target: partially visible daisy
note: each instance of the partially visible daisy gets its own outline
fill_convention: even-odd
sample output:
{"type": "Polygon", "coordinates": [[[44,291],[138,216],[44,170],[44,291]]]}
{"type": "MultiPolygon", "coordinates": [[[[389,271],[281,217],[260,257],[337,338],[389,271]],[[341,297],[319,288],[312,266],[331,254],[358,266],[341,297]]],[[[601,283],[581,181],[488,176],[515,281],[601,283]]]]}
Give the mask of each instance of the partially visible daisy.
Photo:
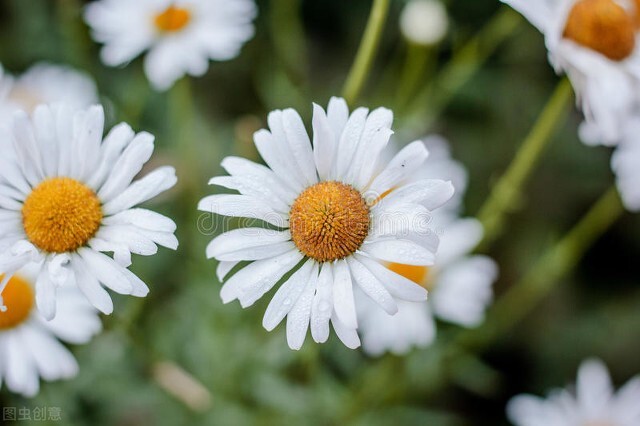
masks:
{"type": "Polygon", "coordinates": [[[155,212],[135,207],[176,184],[175,170],[171,167],[162,167],[135,181],[143,166],[150,158],[154,149],[154,137],[146,132],[135,134],[127,124],[122,123],[113,128],[103,140],[104,114],[102,107],[96,106],[74,113],[63,106],[41,106],[36,108],[31,118],[24,112],[16,112],[10,131],[0,135],[0,149],[3,154],[0,160],[0,273],[6,275],[0,284],[1,291],[14,273],[26,265],[37,265],[39,269],[35,285],[37,306],[48,320],[56,316],[56,289],[66,285],[76,285],[95,307],[107,314],[112,312],[113,304],[103,285],[118,293],[144,297],[149,288],[127,268],[131,263],[131,254],[154,255],[159,245],[175,249],[178,243],[174,235],[175,225],[171,220],[155,212]],[[113,259],[102,252],[114,252],[113,259]]]}
{"type": "Polygon", "coordinates": [[[636,117],[629,121],[623,130],[623,134],[620,144],[616,147],[611,160],[611,165],[616,177],[618,189],[625,206],[629,211],[636,212],[640,212],[640,117],[636,117]]]}
{"type": "Polygon", "coordinates": [[[446,35],[449,27],[449,19],[446,8],[440,0],[410,0],[403,9],[400,18],[400,28],[403,35],[410,43],[426,46],[432,46],[441,42],[446,35]]]}
{"type": "Polygon", "coordinates": [[[30,68],[18,77],[14,77],[9,74],[0,66],[0,126],[9,124],[15,111],[20,110],[31,113],[38,104],[56,103],[63,103],[75,110],[86,108],[98,101],[98,97],[96,85],[89,75],[69,67],[45,63],[38,63],[30,68]]]}
{"type": "Polygon", "coordinates": [[[446,141],[439,137],[431,137],[424,140],[430,152],[438,153],[424,164],[424,170],[417,173],[415,178],[423,178],[437,171],[438,175],[452,180],[461,191],[456,191],[456,199],[452,209],[443,208],[434,214],[431,227],[437,230],[440,237],[440,245],[434,266],[418,266],[404,264],[400,261],[386,264],[389,269],[413,281],[429,290],[429,301],[420,303],[403,301],[398,303],[399,311],[394,317],[370,303],[362,303],[359,313],[360,329],[364,350],[371,355],[380,355],[387,351],[399,354],[407,353],[412,347],[426,347],[432,343],[436,334],[435,317],[467,327],[477,326],[483,321],[485,311],[493,297],[492,286],[497,277],[497,267],[494,261],[485,256],[469,254],[482,239],[483,232],[482,225],[475,219],[458,217],[466,182],[466,172],[463,166],[451,158],[446,141]]]}
{"type": "Polygon", "coordinates": [[[230,60],[238,55],[243,44],[253,36],[254,30],[252,22],[257,12],[254,0],[98,0],[86,6],[85,19],[91,28],[94,40],[105,44],[101,53],[102,61],[109,66],[123,65],[148,50],[144,63],[145,73],[154,87],[159,90],[168,90],[182,75],[203,76],[207,70],[210,60],[230,60]]]}
{"type": "Polygon", "coordinates": [[[201,200],[199,210],[223,215],[259,219],[279,229],[243,228],[225,233],[213,240],[207,249],[207,255],[220,261],[218,272],[221,279],[242,260],[253,262],[231,276],[222,287],[221,296],[225,303],[238,299],[243,307],[249,307],[283,280],[267,309],[263,322],[265,329],[272,330],[287,316],[287,340],[291,348],[300,349],[310,326],[313,339],[320,343],[328,340],[330,322],[338,336],[350,349],[359,346],[353,286],[357,286],[389,314],[397,313],[397,300],[424,301],[428,295],[425,289],[384,267],[384,262],[404,261],[415,266],[432,265],[439,240],[428,227],[432,212],[448,201],[454,193],[452,184],[443,180],[425,179],[408,184],[403,184],[426,160],[428,153],[422,141],[410,144],[385,165],[378,161],[391,135],[392,112],[382,107],[373,111],[360,107],[350,114],[344,99],[332,98],[326,111],[314,104],[311,140],[298,113],[290,109],[269,113],[269,130],[259,130],[254,137],[256,146],[268,168],[241,158],[228,157],[221,164],[230,175],[213,178],[210,183],[239,191],[240,195],[214,195],[201,200]]]}
{"type": "Polygon", "coordinates": [[[636,94],[640,80],[640,40],[637,33],[638,12],[635,2],[610,0],[501,0],[520,12],[544,34],[550,62],[558,73],[566,73],[571,80],[587,120],[587,126],[595,128],[601,142],[610,145],[619,141],[621,125],[627,120],[638,100],[636,94]]]}
{"type": "Polygon", "coordinates": [[[513,398],[507,405],[507,413],[510,420],[515,426],[636,426],[640,424],[640,376],[634,377],[617,392],[614,391],[609,374],[605,365],[600,360],[587,360],[582,363],[579,369],[575,392],[563,389],[552,391],[547,399],[540,398],[532,395],[520,395],[513,398]]]}
{"type": "Polygon", "coordinates": [[[3,382],[10,391],[29,397],[33,396],[39,391],[39,378],[48,381],[73,378],[78,372],[78,365],[74,357],[59,340],[74,344],[86,343],[101,330],[101,323],[96,311],[86,300],[78,290],[72,287],[60,288],[57,303],[58,316],[49,322],[35,309],[35,286],[38,278],[37,269],[32,265],[21,270],[9,280],[4,292],[4,302],[8,309],[0,314],[0,386],[3,382]]]}

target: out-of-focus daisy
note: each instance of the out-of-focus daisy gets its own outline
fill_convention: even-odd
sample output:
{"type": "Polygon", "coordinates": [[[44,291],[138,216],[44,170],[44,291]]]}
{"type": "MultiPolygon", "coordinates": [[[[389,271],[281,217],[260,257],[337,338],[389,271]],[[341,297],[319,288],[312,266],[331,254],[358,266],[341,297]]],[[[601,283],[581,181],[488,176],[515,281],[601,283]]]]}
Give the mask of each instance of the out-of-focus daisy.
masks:
{"type": "Polygon", "coordinates": [[[512,423],[517,426],[634,426],[640,425],[640,375],[632,379],[617,392],[614,391],[609,374],[605,365],[600,360],[587,360],[580,365],[574,393],[568,390],[562,389],[552,391],[547,399],[540,398],[532,395],[520,395],[513,398],[507,406],[507,414],[512,423]]]}
{"type": "Polygon", "coordinates": [[[30,68],[20,76],[14,77],[7,73],[0,63],[0,124],[9,124],[15,111],[22,110],[31,113],[37,105],[51,103],[63,103],[76,110],[88,107],[98,101],[98,97],[96,85],[89,75],[69,67],[45,63],[38,63],[30,68]]]}
{"type": "Polygon", "coordinates": [[[253,36],[254,30],[252,22],[256,15],[257,9],[253,0],[99,0],[87,5],[85,19],[92,29],[94,40],[105,44],[101,53],[102,61],[109,66],[117,66],[127,63],[148,49],[144,62],[145,72],[153,86],[159,90],[166,90],[184,75],[201,76],[208,70],[209,60],[230,60],[238,55],[243,44],[253,36]]]}
{"type": "Polygon", "coordinates": [[[416,173],[416,178],[423,178],[437,172],[439,176],[452,180],[456,186],[456,199],[452,209],[443,208],[435,213],[431,226],[439,232],[440,245],[434,266],[422,266],[408,265],[397,262],[385,265],[390,269],[429,290],[429,301],[420,303],[403,301],[398,303],[399,312],[392,317],[371,303],[362,303],[359,313],[360,329],[364,350],[371,355],[379,355],[387,351],[402,355],[414,347],[424,347],[431,344],[436,334],[435,317],[467,327],[477,326],[483,321],[486,308],[492,300],[492,285],[497,277],[497,265],[489,257],[469,254],[480,241],[483,234],[482,225],[475,219],[457,217],[466,185],[466,172],[462,165],[451,158],[448,146],[445,140],[439,137],[430,137],[424,141],[431,155],[420,172],[416,173]]]}
{"type": "Polygon", "coordinates": [[[118,293],[144,297],[148,292],[147,286],[126,268],[131,264],[131,254],[154,255],[159,245],[175,249],[178,243],[174,235],[175,224],[169,219],[150,210],[133,208],[176,184],[175,170],[170,167],[159,168],[137,181],[132,181],[151,156],[154,149],[154,137],[146,132],[135,134],[127,124],[122,123],[113,128],[103,141],[104,113],[102,107],[94,106],[73,114],[66,107],[41,105],[36,108],[31,119],[25,112],[16,112],[10,131],[0,135],[0,149],[3,154],[0,160],[0,273],[5,274],[0,289],[4,288],[11,276],[25,265],[36,264],[39,268],[35,287],[37,306],[47,319],[54,318],[56,310],[56,290],[63,285],[77,285],[92,304],[104,313],[112,313],[112,300],[102,285],[118,293]],[[113,259],[101,252],[114,252],[113,259]]]}
{"type": "Polygon", "coordinates": [[[611,160],[611,165],[613,170],[616,175],[618,189],[625,206],[629,210],[635,212],[640,211],[640,117],[636,117],[628,122],[624,129],[623,135],[620,144],[616,147],[611,160]]]}
{"type": "Polygon", "coordinates": [[[77,289],[72,287],[60,288],[57,303],[58,316],[49,322],[35,309],[35,296],[34,287],[38,278],[38,270],[32,265],[20,271],[9,280],[3,295],[7,310],[0,313],[0,384],[4,382],[9,390],[29,397],[35,395],[39,388],[39,378],[49,381],[71,378],[77,374],[78,366],[74,357],[59,340],[74,344],[82,344],[88,342],[90,338],[101,330],[101,323],[96,310],[91,306],[77,289]]]}
{"type": "Polygon", "coordinates": [[[446,9],[440,0],[411,0],[405,6],[400,17],[400,28],[403,35],[409,42],[419,45],[430,46],[440,43],[446,35],[449,27],[449,19],[446,9]]]}
{"type": "Polygon", "coordinates": [[[607,144],[614,144],[620,139],[620,127],[627,119],[638,100],[636,94],[640,76],[640,42],[637,35],[636,8],[635,3],[621,0],[502,0],[520,12],[544,34],[550,61],[558,73],[566,73],[571,80],[587,120],[587,126],[595,128],[601,142],[607,144]]]}
{"type": "Polygon", "coordinates": [[[269,130],[260,130],[254,135],[255,144],[268,167],[239,158],[226,158],[221,164],[230,175],[213,178],[210,183],[239,191],[241,195],[214,195],[201,200],[199,210],[225,215],[259,219],[280,229],[244,228],[228,232],[214,239],[207,249],[207,255],[220,261],[219,276],[224,277],[239,261],[253,261],[228,279],[220,293],[225,303],[238,299],[243,307],[249,307],[283,279],[264,316],[263,326],[271,331],[287,316],[287,338],[290,348],[297,349],[302,346],[309,326],[314,340],[321,343],[328,339],[330,321],[339,338],[350,348],[359,346],[353,286],[357,286],[389,314],[397,313],[396,299],[423,301],[428,296],[425,289],[384,267],[383,262],[403,262],[417,266],[432,265],[439,240],[428,227],[431,213],[450,199],[454,192],[452,183],[433,179],[420,180],[406,185],[401,184],[422,165],[428,154],[424,144],[418,141],[407,146],[387,164],[379,164],[380,155],[391,136],[392,111],[382,108],[371,111],[360,107],[350,115],[345,100],[332,98],[326,111],[314,104],[313,123],[313,145],[297,112],[290,109],[269,113],[269,130]]]}

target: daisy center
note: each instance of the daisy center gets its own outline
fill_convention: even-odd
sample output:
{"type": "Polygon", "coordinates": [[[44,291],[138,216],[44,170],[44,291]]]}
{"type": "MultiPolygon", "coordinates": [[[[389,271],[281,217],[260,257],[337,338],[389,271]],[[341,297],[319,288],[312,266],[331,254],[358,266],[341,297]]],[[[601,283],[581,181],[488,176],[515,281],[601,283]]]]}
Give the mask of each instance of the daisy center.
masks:
{"type": "MultiPolygon", "coordinates": [[[[34,295],[31,286],[24,280],[17,276],[13,276],[9,281],[2,294],[3,300],[6,307],[6,311],[0,313],[0,330],[5,330],[13,328],[23,323],[29,316],[34,305],[34,295]]],[[[2,279],[1,274],[0,279],[2,279]]]]}
{"type": "Polygon", "coordinates": [[[42,250],[47,252],[60,253],[73,251],[85,245],[98,231],[103,215],[100,201],[93,190],[72,178],[59,177],[46,180],[35,187],[24,203],[22,211],[24,229],[29,241],[42,250]]]}
{"type": "Polygon", "coordinates": [[[430,268],[426,266],[422,266],[408,265],[396,263],[390,263],[387,267],[392,271],[414,282],[419,285],[428,290],[432,290],[432,284],[429,279],[430,268]]]}
{"type": "Polygon", "coordinates": [[[290,213],[290,230],[293,241],[300,251],[306,255],[320,262],[332,261],[344,258],[356,252],[367,236],[370,224],[369,209],[361,194],[351,186],[335,181],[329,181],[316,184],[303,191],[293,203],[290,213]]]}
{"type": "Polygon", "coordinates": [[[570,11],[564,31],[564,37],[593,50],[615,61],[622,61],[631,55],[635,47],[635,27],[634,19],[625,9],[613,0],[578,0],[570,11]]]}
{"type": "Polygon", "coordinates": [[[164,32],[176,32],[183,29],[191,20],[191,15],[188,9],[177,7],[172,5],[155,17],[154,22],[158,29],[164,32]]]}

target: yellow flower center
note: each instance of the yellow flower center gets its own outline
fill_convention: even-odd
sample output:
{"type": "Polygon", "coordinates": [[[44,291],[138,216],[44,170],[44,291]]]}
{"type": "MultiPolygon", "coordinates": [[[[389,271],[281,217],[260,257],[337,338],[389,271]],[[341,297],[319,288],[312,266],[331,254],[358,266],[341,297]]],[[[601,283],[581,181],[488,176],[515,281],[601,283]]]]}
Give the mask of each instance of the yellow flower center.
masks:
{"type": "Polygon", "coordinates": [[[622,7],[613,0],[579,0],[574,5],[569,14],[564,32],[564,37],[602,54],[611,60],[618,61],[624,60],[631,55],[635,47],[635,33],[636,27],[633,17],[622,7]]]}
{"type": "Polygon", "coordinates": [[[183,29],[191,20],[191,15],[189,10],[171,5],[161,13],[155,17],[154,21],[155,25],[160,31],[167,32],[176,32],[183,29]]]}
{"type": "Polygon", "coordinates": [[[390,263],[387,267],[392,271],[414,282],[419,285],[428,290],[432,289],[431,283],[429,277],[430,268],[426,266],[422,266],[408,265],[397,263],[390,263]]]}
{"type": "MultiPolygon", "coordinates": [[[[2,294],[3,300],[6,307],[6,311],[0,313],[0,330],[5,330],[13,328],[23,323],[29,316],[34,305],[34,294],[30,284],[18,276],[14,276],[9,281],[2,294]]],[[[0,274],[0,280],[4,277],[0,274]]]]}
{"type": "Polygon", "coordinates": [[[306,255],[320,262],[332,261],[344,258],[354,253],[361,245],[367,236],[370,224],[369,209],[361,194],[351,186],[335,181],[328,181],[316,184],[304,190],[293,203],[290,213],[290,230],[293,241],[300,251],[306,255]]]}
{"type": "Polygon", "coordinates": [[[30,242],[45,252],[59,253],[73,251],[85,245],[98,231],[103,215],[100,201],[93,190],[72,178],[59,177],[43,181],[34,189],[25,201],[22,210],[24,230],[30,242]]]}

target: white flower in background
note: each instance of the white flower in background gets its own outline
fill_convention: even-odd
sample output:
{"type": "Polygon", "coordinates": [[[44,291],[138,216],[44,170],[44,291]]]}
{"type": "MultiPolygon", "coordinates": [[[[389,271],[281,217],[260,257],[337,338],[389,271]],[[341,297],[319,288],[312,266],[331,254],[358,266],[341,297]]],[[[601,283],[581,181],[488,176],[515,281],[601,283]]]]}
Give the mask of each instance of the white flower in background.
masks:
{"type": "Polygon", "coordinates": [[[387,263],[388,268],[429,290],[429,301],[419,303],[403,301],[398,303],[398,313],[392,317],[376,306],[363,300],[359,313],[360,331],[364,350],[371,355],[380,355],[387,350],[400,355],[406,353],[413,347],[426,347],[432,343],[436,334],[435,317],[467,327],[478,326],[484,319],[484,312],[493,299],[492,286],[497,277],[498,269],[494,261],[485,256],[470,254],[483,237],[482,225],[475,219],[457,217],[467,183],[466,171],[462,165],[451,158],[447,142],[440,137],[430,137],[424,140],[431,155],[422,169],[413,179],[420,178],[436,173],[446,179],[452,179],[456,188],[456,199],[435,213],[431,226],[440,235],[440,245],[434,266],[405,265],[401,262],[387,263]],[[449,204],[453,205],[454,209],[448,209],[449,204]]]}
{"type": "Polygon", "coordinates": [[[620,138],[620,129],[637,104],[640,73],[640,41],[637,34],[639,12],[635,2],[610,0],[501,0],[521,13],[544,34],[550,62],[558,73],[566,73],[571,81],[587,121],[588,130],[582,134],[598,135],[584,138],[586,143],[598,142],[609,145],[615,144],[620,138]]]}
{"type": "Polygon", "coordinates": [[[87,5],[85,19],[92,29],[93,39],[105,45],[101,52],[102,61],[109,66],[121,66],[148,50],[144,63],[145,72],[153,86],[159,90],[166,90],[183,75],[202,76],[208,71],[209,60],[230,60],[238,55],[243,44],[254,35],[253,23],[257,10],[254,0],[99,0],[87,5]]]}
{"type": "Polygon", "coordinates": [[[574,393],[563,389],[552,391],[547,399],[540,398],[532,395],[520,395],[513,398],[507,406],[507,413],[510,420],[515,426],[636,426],[640,424],[640,376],[636,376],[617,392],[614,391],[609,374],[605,365],[600,360],[587,360],[580,365],[574,393]]]}
{"type": "Polygon", "coordinates": [[[640,117],[637,117],[627,123],[620,144],[616,147],[611,160],[612,169],[616,175],[617,181],[617,186],[625,207],[630,211],[635,212],[640,212],[640,117]]]}
{"type": "Polygon", "coordinates": [[[88,107],[98,101],[98,97],[96,85],[89,75],[69,67],[45,63],[38,63],[30,68],[18,77],[14,77],[6,72],[0,63],[0,126],[9,124],[15,111],[22,110],[31,113],[37,105],[49,103],[63,103],[76,110],[88,107]]]}
{"type": "Polygon", "coordinates": [[[249,307],[268,292],[288,273],[295,270],[279,287],[265,313],[263,326],[271,331],[287,316],[287,340],[291,348],[300,349],[310,326],[313,339],[319,343],[328,340],[330,322],[338,336],[350,349],[359,346],[353,286],[357,286],[388,313],[393,315],[398,309],[396,300],[425,301],[428,294],[425,289],[384,267],[384,262],[403,262],[417,266],[433,264],[439,239],[427,228],[431,213],[450,199],[454,191],[450,182],[426,178],[406,185],[401,184],[424,163],[428,154],[423,142],[414,142],[402,150],[386,165],[378,161],[391,135],[392,112],[382,107],[371,112],[365,108],[359,108],[350,115],[345,100],[332,98],[326,111],[314,104],[313,123],[313,145],[297,112],[291,109],[274,111],[268,115],[269,130],[260,130],[254,135],[255,145],[268,167],[240,158],[227,157],[221,164],[230,175],[213,178],[210,183],[239,191],[241,195],[214,195],[201,200],[199,210],[223,215],[259,219],[280,229],[243,228],[225,233],[214,239],[207,249],[207,256],[221,261],[218,272],[221,280],[239,261],[254,261],[230,277],[220,291],[224,303],[238,299],[243,307],[249,307]]]}
{"type": "Polygon", "coordinates": [[[440,0],[411,0],[405,6],[400,17],[400,28],[403,35],[409,42],[420,45],[429,46],[435,45],[441,42],[446,35],[449,27],[449,19],[446,9],[440,0]]]}
{"type": "Polygon", "coordinates": [[[113,128],[103,141],[104,113],[102,107],[94,106],[73,114],[65,106],[40,106],[36,108],[31,119],[25,112],[16,112],[11,129],[0,136],[0,243],[0,273],[5,275],[0,286],[1,291],[13,274],[25,265],[36,264],[39,269],[35,285],[37,306],[47,319],[54,318],[56,310],[56,292],[59,287],[75,284],[95,307],[107,314],[112,312],[113,304],[103,285],[118,293],[144,297],[148,292],[147,286],[126,268],[131,264],[131,254],[154,255],[159,245],[175,249],[178,243],[174,235],[175,225],[170,219],[151,211],[133,207],[172,187],[176,182],[175,170],[170,167],[160,168],[133,182],[154,151],[154,137],[146,132],[135,134],[127,124],[122,123],[113,128]],[[114,252],[113,259],[101,252],[114,252]]]}
{"type": "Polygon", "coordinates": [[[4,302],[8,309],[0,314],[0,384],[4,383],[10,391],[29,397],[36,395],[39,388],[39,378],[50,381],[74,377],[78,372],[78,365],[74,357],[59,340],[74,344],[86,343],[101,330],[101,323],[96,311],[75,287],[60,287],[57,303],[58,316],[49,322],[35,309],[34,287],[38,277],[37,267],[31,266],[21,270],[9,280],[4,293],[4,302]]]}

